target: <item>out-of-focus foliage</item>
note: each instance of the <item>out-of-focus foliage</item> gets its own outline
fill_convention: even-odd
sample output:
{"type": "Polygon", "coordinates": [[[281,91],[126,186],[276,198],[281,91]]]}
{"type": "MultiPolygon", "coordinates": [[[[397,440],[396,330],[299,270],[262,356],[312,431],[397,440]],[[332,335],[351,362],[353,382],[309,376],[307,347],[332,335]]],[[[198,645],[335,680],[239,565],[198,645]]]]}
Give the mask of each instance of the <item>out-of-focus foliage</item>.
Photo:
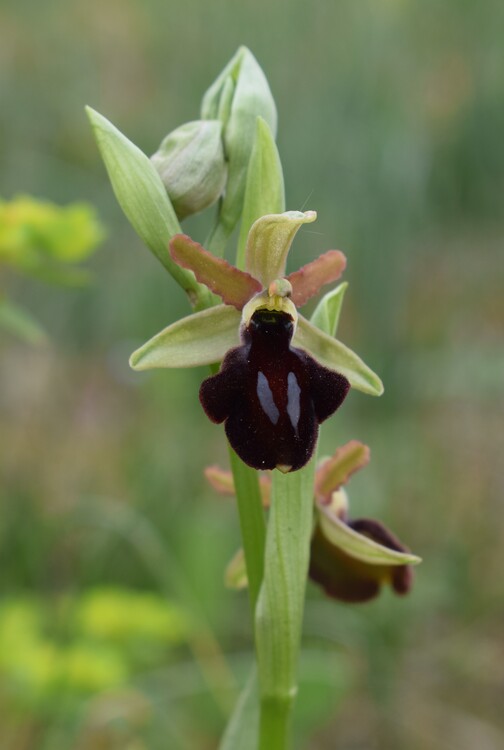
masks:
{"type": "Polygon", "coordinates": [[[86,277],[74,272],[70,273],[63,268],[62,264],[75,264],[89,257],[95,250],[104,237],[104,230],[97,218],[95,209],[84,203],[77,203],[64,207],[45,200],[37,200],[28,196],[20,196],[10,201],[0,201],[0,265],[7,264],[20,272],[32,274],[44,279],[62,283],[76,281],[86,277]]]}
{"type": "MultiPolygon", "coordinates": [[[[75,203],[63,208],[49,201],[35,199],[29,196],[19,196],[9,201],[0,201],[0,269],[10,267],[23,274],[27,274],[52,283],[71,286],[85,284],[90,278],[88,272],[80,268],[74,268],[76,264],[90,256],[104,239],[104,230],[96,215],[96,210],[86,203],[75,203]]],[[[38,322],[24,309],[7,298],[5,289],[0,286],[0,327],[27,343],[38,344],[46,340],[45,332],[38,322]]]]}
{"type": "MultiPolygon", "coordinates": [[[[502,707],[504,476],[501,470],[503,390],[504,95],[502,73],[503,0],[342,0],[336,3],[278,2],[227,3],[115,0],[40,3],[8,0],[0,7],[0,196],[39,195],[60,205],[84,200],[97,207],[109,230],[104,248],[87,262],[94,282],[82,288],[56,289],[2,270],[2,288],[50,330],[54,346],[37,350],[3,336],[0,344],[0,586],[5,595],[48,597],[107,586],[142,589],[177,599],[215,632],[230,670],[240,683],[249,665],[250,632],[245,600],[225,590],[221,574],[240,541],[234,506],[204,488],[203,466],[228,463],[222,435],[203,418],[196,394],[206,371],[131,374],[127,355],[156,331],[189,311],[185,297],[137,239],[118,208],[83,113],[86,102],[104,114],[147,153],[153,153],[166,132],[198,116],[201,95],[241,43],[250,47],[268,76],[279,114],[278,143],[284,169],[287,209],[318,209],[317,233],[306,230],[297,238],[291,260],[294,269],[332,245],[347,253],[349,281],[337,334],[381,374],[387,390],[379,401],[350,394],[340,416],[324,426],[321,455],[354,437],[372,446],[371,468],[354,479],[355,514],[380,517],[423,558],[411,597],[398,601],[389,596],[364,607],[338,607],[310,589],[305,622],[305,658],[296,732],[300,748],[364,747],[368,750],[468,750],[504,747],[502,707]],[[146,520],[155,527],[157,543],[145,529],[146,520]]],[[[197,654],[178,648],[134,679],[134,686],[102,692],[79,702],[78,720],[70,721],[63,710],[44,719],[26,711],[21,721],[0,684],[0,746],[9,750],[214,749],[234,693],[219,657],[205,639],[197,654]],[[209,682],[200,668],[211,666],[209,682]]],[[[213,209],[184,222],[182,229],[203,242],[213,209]]]]}
{"type": "Polygon", "coordinates": [[[193,629],[187,614],[179,607],[154,594],[109,587],[88,590],[82,597],[64,596],[48,603],[35,596],[14,597],[0,603],[0,674],[6,698],[25,710],[59,713],[59,701],[63,698],[74,711],[78,696],[87,696],[129,685],[141,670],[155,667],[174,648],[186,643],[193,629]]]}

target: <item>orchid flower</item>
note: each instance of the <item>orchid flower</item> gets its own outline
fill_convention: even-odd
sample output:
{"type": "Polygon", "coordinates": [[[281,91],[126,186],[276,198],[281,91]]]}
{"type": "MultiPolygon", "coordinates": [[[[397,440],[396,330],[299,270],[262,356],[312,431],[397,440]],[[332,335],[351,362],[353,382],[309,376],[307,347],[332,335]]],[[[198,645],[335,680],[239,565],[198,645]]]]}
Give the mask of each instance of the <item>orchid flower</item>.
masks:
{"type": "Polygon", "coordinates": [[[152,338],[131,356],[130,365],[138,370],[160,367],[185,367],[223,362],[220,372],[203,382],[199,397],[209,418],[216,423],[225,422],[226,433],[232,446],[245,463],[257,469],[297,470],[311,458],[318,431],[318,426],[340,406],[350,386],[369,394],[380,395],[383,390],[381,381],[358,356],[337,340],[324,333],[296,311],[323,287],[339,278],[346,265],[345,255],[332,249],[285,278],[286,260],[293,238],[301,226],[317,219],[314,211],[265,215],[252,224],[247,241],[244,271],[213,255],[186,235],[176,234],[170,242],[170,256],[180,266],[194,272],[196,279],[222,298],[223,303],[177,321],[152,338]]]}
{"type": "MultiPolygon", "coordinates": [[[[316,470],[314,496],[314,520],[310,556],[309,575],[312,580],[320,585],[330,597],[347,602],[364,602],[375,597],[380,592],[382,585],[389,584],[397,595],[406,594],[411,588],[413,580],[412,565],[420,563],[420,558],[412,554],[381,522],[366,518],[351,520],[348,516],[348,497],[343,487],[353,473],[368,464],[370,454],[368,446],[354,440],[339,448],[333,456],[320,462],[316,470]]],[[[232,474],[213,465],[205,470],[205,476],[212,487],[222,494],[234,495],[234,484],[232,474]]],[[[229,565],[226,574],[226,582],[230,587],[240,589],[248,585],[243,554],[240,549],[229,565]]],[[[271,475],[262,473],[260,480],[261,494],[264,508],[269,508],[271,487],[271,475]]]]}

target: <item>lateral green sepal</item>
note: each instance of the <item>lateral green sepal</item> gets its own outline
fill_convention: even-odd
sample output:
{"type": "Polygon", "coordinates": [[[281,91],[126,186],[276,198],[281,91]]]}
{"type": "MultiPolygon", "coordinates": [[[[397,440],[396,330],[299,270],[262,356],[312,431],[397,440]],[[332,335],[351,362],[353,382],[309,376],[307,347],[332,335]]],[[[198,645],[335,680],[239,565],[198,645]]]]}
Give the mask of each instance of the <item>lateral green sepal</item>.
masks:
{"type": "Polygon", "coordinates": [[[239,344],[239,329],[241,317],[235,308],[227,305],[219,305],[193,314],[173,323],[148,341],[130,356],[130,366],[135,370],[143,370],[157,368],[181,368],[212,364],[221,361],[228,350],[239,344]]]}
{"type": "Polygon", "coordinates": [[[421,558],[408,552],[400,552],[385,546],[354,530],[331,510],[331,506],[325,506],[318,503],[317,507],[318,515],[318,522],[325,537],[337,548],[348,555],[367,564],[388,566],[415,565],[421,563],[421,558]]]}

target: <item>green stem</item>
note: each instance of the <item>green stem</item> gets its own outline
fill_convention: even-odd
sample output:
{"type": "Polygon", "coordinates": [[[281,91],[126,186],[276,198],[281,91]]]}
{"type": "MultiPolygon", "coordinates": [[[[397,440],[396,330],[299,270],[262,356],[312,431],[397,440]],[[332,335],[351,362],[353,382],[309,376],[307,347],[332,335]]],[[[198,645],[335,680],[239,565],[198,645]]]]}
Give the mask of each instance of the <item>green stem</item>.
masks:
{"type": "Polygon", "coordinates": [[[205,248],[217,257],[223,257],[230,235],[232,234],[233,228],[223,223],[220,216],[220,211],[216,222],[205,243],[205,248]]]}
{"type": "Polygon", "coordinates": [[[313,516],[313,489],[315,458],[306,467],[294,473],[282,474],[276,470],[273,474],[272,497],[266,540],[264,577],[257,604],[255,629],[261,705],[259,750],[287,750],[288,744],[290,717],[297,690],[297,666],[300,645],[313,516]]]}
{"type": "Polygon", "coordinates": [[[291,713],[295,696],[291,696],[290,699],[271,699],[265,698],[261,699],[260,714],[259,741],[259,750],[287,750],[290,745],[291,723],[291,713]]]}
{"type": "Polygon", "coordinates": [[[230,447],[230,461],[233,474],[238,508],[241,533],[247,571],[249,595],[252,615],[253,618],[256,604],[263,578],[266,529],[257,472],[243,463],[230,447]]]}

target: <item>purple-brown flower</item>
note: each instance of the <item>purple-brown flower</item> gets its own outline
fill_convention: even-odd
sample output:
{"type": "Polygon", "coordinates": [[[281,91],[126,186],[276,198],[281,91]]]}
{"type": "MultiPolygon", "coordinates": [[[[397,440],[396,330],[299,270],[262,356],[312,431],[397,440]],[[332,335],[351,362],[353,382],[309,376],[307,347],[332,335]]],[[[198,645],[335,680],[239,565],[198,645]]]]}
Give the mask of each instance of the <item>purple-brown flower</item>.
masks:
{"type": "MultiPolygon", "coordinates": [[[[420,558],[410,553],[406,546],[380,522],[372,519],[350,519],[348,515],[348,502],[346,493],[343,487],[353,473],[367,464],[369,460],[369,448],[358,441],[351,441],[336,451],[332,457],[321,462],[316,470],[314,505],[314,528],[311,542],[309,572],[310,578],[324,589],[326,594],[337,600],[354,603],[367,601],[375,597],[384,585],[390,585],[396,594],[407,594],[413,583],[412,565],[420,563],[420,558]]],[[[205,472],[205,476],[212,486],[223,494],[235,494],[232,474],[215,467],[209,467],[205,472]]],[[[247,584],[243,555],[240,550],[228,567],[226,579],[231,587],[241,588],[247,584]]],[[[269,507],[271,487],[270,475],[262,475],[260,484],[264,507],[269,507]]]]}
{"type": "Polygon", "coordinates": [[[228,441],[244,462],[256,469],[279,469],[284,472],[299,469],[310,459],[316,442],[319,425],[341,405],[351,385],[369,394],[380,395],[383,389],[380,379],[349,349],[298,314],[297,309],[318,292],[322,286],[339,278],[346,265],[345,255],[332,249],[285,278],[287,256],[295,234],[302,225],[316,219],[315,211],[265,215],[252,224],[248,237],[245,256],[246,270],[241,270],[216,257],[185,235],[176,235],[170,243],[171,258],[179,265],[194,272],[196,279],[222,298],[224,303],[190,316],[168,327],[133,354],[130,361],[135,369],[188,366],[222,361],[220,372],[204,381],[200,390],[200,400],[209,418],[216,423],[224,422],[228,441]]]}

